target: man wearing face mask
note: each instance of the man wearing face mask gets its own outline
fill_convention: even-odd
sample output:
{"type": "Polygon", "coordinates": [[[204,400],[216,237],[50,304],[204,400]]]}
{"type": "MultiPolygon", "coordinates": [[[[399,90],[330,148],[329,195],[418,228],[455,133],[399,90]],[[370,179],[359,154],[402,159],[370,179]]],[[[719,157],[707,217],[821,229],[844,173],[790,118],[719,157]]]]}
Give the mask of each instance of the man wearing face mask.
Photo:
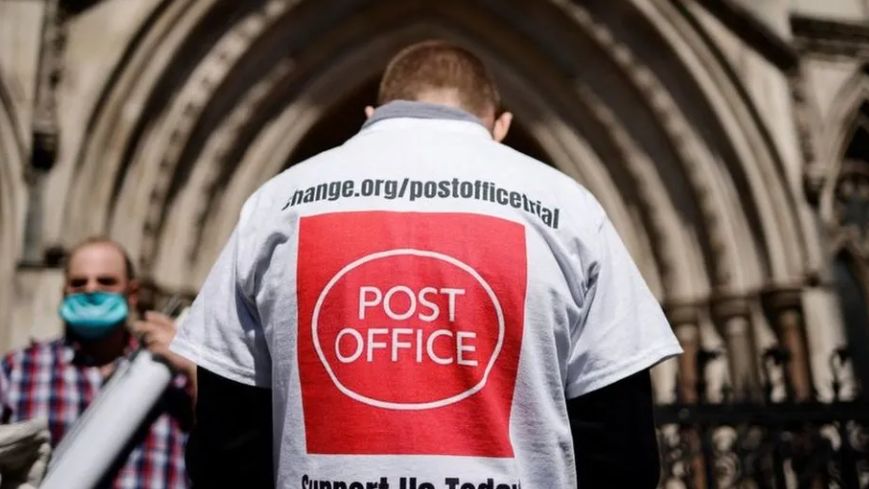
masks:
{"type": "Polygon", "coordinates": [[[103,482],[100,487],[147,488],[184,488],[188,485],[183,455],[191,414],[195,368],[190,362],[168,351],[168,346],[176,332],[171,317],[148,311],[140,321],[129,320],[138,303],[138,286],[131,261],[123,248],[116,242],[102,238],[91,238],[73,248],[67,261],[62,302],[59,307],[59,314],[65,324],[64,336],[54,341],[34,343],[3,358],[0,373],[0,401],[3,411],[3,422],[18,422],[39,417],[47,418],[52,446],[56,446],[97,394],[120,360],[142,345],[165,361],[179,373],[103,482]]]}

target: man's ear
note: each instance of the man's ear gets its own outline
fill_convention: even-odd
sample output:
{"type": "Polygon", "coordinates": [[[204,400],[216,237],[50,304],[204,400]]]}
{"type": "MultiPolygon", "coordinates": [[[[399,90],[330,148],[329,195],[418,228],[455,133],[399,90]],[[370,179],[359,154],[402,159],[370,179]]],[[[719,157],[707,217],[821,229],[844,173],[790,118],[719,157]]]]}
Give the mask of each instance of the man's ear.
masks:
{"type": "Polygon", "coordinates": [[[135,311],[138,305],[140,286],[139,281],[134,279],[129,281],[127,288],[127,299],[128,305],[131,311],[135,311]]]}
{"type": "Polygon", "coordinates": [[[497,142],[501,142],[507,135],[513,119],[513,114],[510,112],[504,112],[495,119],[492,131],[493,139],[497,142]]]}
{"type": "Polygon", "coordinates": [[[374,107],[369,105],[370,106],[366,106],[364,110],[366,117],[366,118],[370,118],[373,114],[375,110],[374,107]]]}

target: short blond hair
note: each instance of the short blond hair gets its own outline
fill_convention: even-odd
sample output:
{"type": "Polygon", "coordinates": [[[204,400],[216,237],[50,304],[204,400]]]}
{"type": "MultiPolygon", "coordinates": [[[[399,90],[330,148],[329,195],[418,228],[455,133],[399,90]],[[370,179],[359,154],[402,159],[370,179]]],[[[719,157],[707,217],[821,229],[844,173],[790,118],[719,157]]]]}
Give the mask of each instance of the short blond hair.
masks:
{"type": "Polygon", "coordinates": [[[450,90],[456,93],[460,107],[480,117],[497,113],[500,108],[500,95],[492,77],[481,60],[471,52],[461,47],[442,40],[430,40],[411,45],[401,50],[389,63],[382,78],[379,88],[378,101],[379,105],[396,100],[419,100],[420,96],[427,92],[442,90],[450,90]]]}

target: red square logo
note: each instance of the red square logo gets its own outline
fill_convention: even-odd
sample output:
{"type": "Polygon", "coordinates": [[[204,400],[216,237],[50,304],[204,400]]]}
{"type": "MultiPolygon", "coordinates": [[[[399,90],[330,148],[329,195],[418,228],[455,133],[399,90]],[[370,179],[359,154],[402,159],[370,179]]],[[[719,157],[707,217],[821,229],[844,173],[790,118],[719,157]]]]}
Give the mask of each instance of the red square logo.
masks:
{"type": "Polygon", "coordinates": [[[304,217],[300,221],[297,278],[298,301],[298,353],[307,451],[320,454],[426,454],[513,457],[509,423],[523,330],[526,283],[526,256],[524,226],[507,220],[475,214],[449,213],[350,212],[304,217]]]}

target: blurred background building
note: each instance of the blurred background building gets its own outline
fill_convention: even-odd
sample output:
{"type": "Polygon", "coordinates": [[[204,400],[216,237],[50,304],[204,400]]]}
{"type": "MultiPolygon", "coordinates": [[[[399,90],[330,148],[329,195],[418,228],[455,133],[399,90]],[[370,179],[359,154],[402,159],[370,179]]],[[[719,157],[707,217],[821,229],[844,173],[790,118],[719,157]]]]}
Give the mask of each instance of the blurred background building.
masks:
{"type": "MultiPolygon", "coordinates": [[[[90,235],[105,234],[128,246],[156,305],[171,294],[193,297],[234,224],[243,201],[258,185],[290,165],[345,140],[361,126],[364,106],[374,102],[377,80],[388,58],[407,43],[434,37],[456,41],[482,56],[500,82],[506,107],[517,115],[514,132],[506,143],[552,164],[589,188],[604,205],[668,315],[687,353],[654,369],[656,397],[661,406],[742,405],[767,409],[821,400],[846,410],[869,375],[869,0],[316,0],[0,0],[0,352],[61,332],[56,310],[61,293],[63,256],[70,245],[90,235]]],[[[674,484],[709,486],[725,477],[710,452],[745,438],[737,428],[729,438],[700,426],[695,447],[685,430],[671,432],[676,462],[665,466],[674,484]],[[706,457],[699,461],[684,455],[692,450],[706,457]]],[[[854,443],[857,483],[869,485],[864,429],[854,443]]],[[[807,476],[813,487],[852,487],[840,476],[807,476]]],[[[768,475],[799,484],[799,460],[793,459],[788,473],[768,475]]],[[[827,436],[831,453],[841,453],[841,432],[827,436]]],[[[682,409],[683,421],[695,422],[696,411],[682,409]]],[[[751,472],[741,460],[741,475],[751,472]]]]}

